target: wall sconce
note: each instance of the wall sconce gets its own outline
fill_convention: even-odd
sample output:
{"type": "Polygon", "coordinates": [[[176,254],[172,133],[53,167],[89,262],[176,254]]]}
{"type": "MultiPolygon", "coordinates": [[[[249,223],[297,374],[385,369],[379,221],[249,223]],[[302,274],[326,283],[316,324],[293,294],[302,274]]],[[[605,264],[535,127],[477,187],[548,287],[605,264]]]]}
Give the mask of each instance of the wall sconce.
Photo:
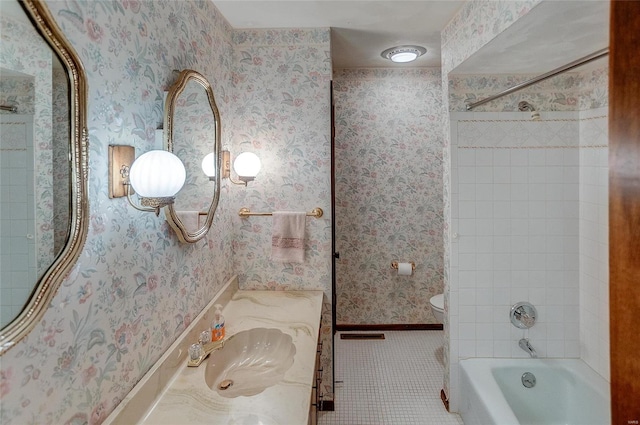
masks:
{"type": "Polygon", "coordinates": [[[163,150],[153,150],[145,153],[133,161],[135,154],[135,148],[128,146],[109,146],[110,169],[109,171],[110,179],[109,194],[110,198],[126,196],[130,204],[139,211],[155,212],[157,217],[161,208],[174,203],[176,195],[184,184],[186,177],[186,170],[181,160],[171,152],[163,150]],[[140,199],[140,205],[136,204],[132,198],[132,188],[140,199]]]}
{"type": "Polygon", "coordinates": [[[211,181],[215,181],[216,168],[216,164],[215,157],[213,151],[205,156],[201,163],[201,167],[204,173],[209,179],[211,181]]]}
{"type": "Polygon", "coordinates": [[[233,167],[240,181],[234,181],[231,177],[231,155],[229,151],[223,151],[223,163],[222,178],[228,178],[232,183],[247,186],[248,181],[253,181],[261,168],[261,163],[259,157],[255,154],[251,152],[244,152],[236,157],[233,167]]]}

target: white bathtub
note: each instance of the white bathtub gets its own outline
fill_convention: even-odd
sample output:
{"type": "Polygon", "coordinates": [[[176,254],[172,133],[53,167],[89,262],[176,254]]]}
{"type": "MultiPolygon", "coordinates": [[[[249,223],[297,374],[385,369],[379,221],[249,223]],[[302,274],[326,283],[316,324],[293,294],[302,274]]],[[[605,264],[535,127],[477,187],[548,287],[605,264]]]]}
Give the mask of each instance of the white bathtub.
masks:
{"type": "Polygon", "coordinates": [[[610,424],[610,395],[608,382],[579,359],[486,359],[469,359],[460,361],[460,413],[466,425],[603,425],[610,424]],[[536,378],[536,385],[532,388],[527,388],[522,384],[521,377],[526,372],[532,372],[536,378]]]}

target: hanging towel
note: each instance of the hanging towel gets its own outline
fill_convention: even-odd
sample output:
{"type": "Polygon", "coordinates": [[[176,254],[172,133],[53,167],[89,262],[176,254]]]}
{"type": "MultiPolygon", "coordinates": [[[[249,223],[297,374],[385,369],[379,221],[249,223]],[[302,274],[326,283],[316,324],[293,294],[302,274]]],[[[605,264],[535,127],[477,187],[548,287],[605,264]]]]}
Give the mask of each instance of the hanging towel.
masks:
{"type": "Polygon", "coordinates": [[[186,230],[190,232],[196,232],[200,228],[199,223],[199,211],[176,211],[177,216],[183,224],[186,230]]]}
{"type": "Polygon", "coordinates": [[[272,259],[277,261],[297,263],[303,263],[304,259],[304,234],[306,218],[306,212],[278,211],[273,212],[272,235],[272,259]]]}

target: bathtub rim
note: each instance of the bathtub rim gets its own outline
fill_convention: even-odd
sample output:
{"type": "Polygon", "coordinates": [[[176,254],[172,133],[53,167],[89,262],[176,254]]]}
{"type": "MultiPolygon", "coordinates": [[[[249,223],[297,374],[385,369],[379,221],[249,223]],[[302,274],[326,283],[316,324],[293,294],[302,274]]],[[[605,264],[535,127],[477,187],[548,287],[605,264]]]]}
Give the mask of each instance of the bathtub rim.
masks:
{"type": "MultiPolygon", "coordinates": [[[[577,374],[606,400],[610,419],[611,408],[610,385],[608,381],[581,359],[576,358],[469,358],[460,360],[459,364],[460,370],[460,381],[462,385],[462,377],[471,384],[473,391],[482,404],[481,408],[498,424],[520,424],[515,414],[512,410],[492,372],[495,367],[521,367],[545,365],[551,367],[564,367],[577,374]],[[471,379],[470,372],[475,379],[471,379]]],[[[460,406],[460,413],[466,424],[466,404],[464,398],[464,393],[469,390],[460,386],[461,401],[460,406]]]]}

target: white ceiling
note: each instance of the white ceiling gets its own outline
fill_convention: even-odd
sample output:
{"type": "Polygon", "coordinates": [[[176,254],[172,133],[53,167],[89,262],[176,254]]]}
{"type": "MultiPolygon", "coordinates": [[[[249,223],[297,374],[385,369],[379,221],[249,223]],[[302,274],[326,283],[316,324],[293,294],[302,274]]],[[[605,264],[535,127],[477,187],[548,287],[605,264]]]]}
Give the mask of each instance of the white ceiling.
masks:
{"type": "MultiPolygon", "coordinates": [[[[465,1],[395,0],[380,1],[326,0],[247,1],[243,0],[213,1],[234,28],[299,28],[332,27],[332,56],[334,68],[377,67],[440,67],[440,33],[465,1]],[[384,49],[403,44],[419,44],[429,49],[424,56],[409,64],[393,64],[379,55],[384,49]]],[[[526,15],[455,69],[455,74],[504,73],[536,73],[548,71],[608,46],[609,0],[551,0],[542,2],[526,15]]]]}
{"type": "MultiPolygon", "coordinates": [[[[570,1],[556,1],[543,1],[522,18],[458,66],[452,73],[457,74],[509,74],[546,72],[588,55],[608,46],[609,38],[609,1],[602,0],[570,1]]],[[[606,58],[596,61],[602,64],[606,58]]]]}
{"type": "Polygon", "coordinates": [[[216,6],[235,29],[248,28],[301,28],[332,27],[332,56],[334,69],[362,67],[388,67],[393,64],[380,56],[385,49],[404,44],[418,44],[428,49],[427,53],[412,63],[392,66],[405,67],[440,67],[440,32],[455,14],[464,1],[401,1],[397,0],[377,1],[330,0],[280,1],[247,1],[243,0],[223,1],[213,1],[216,6]]]}

